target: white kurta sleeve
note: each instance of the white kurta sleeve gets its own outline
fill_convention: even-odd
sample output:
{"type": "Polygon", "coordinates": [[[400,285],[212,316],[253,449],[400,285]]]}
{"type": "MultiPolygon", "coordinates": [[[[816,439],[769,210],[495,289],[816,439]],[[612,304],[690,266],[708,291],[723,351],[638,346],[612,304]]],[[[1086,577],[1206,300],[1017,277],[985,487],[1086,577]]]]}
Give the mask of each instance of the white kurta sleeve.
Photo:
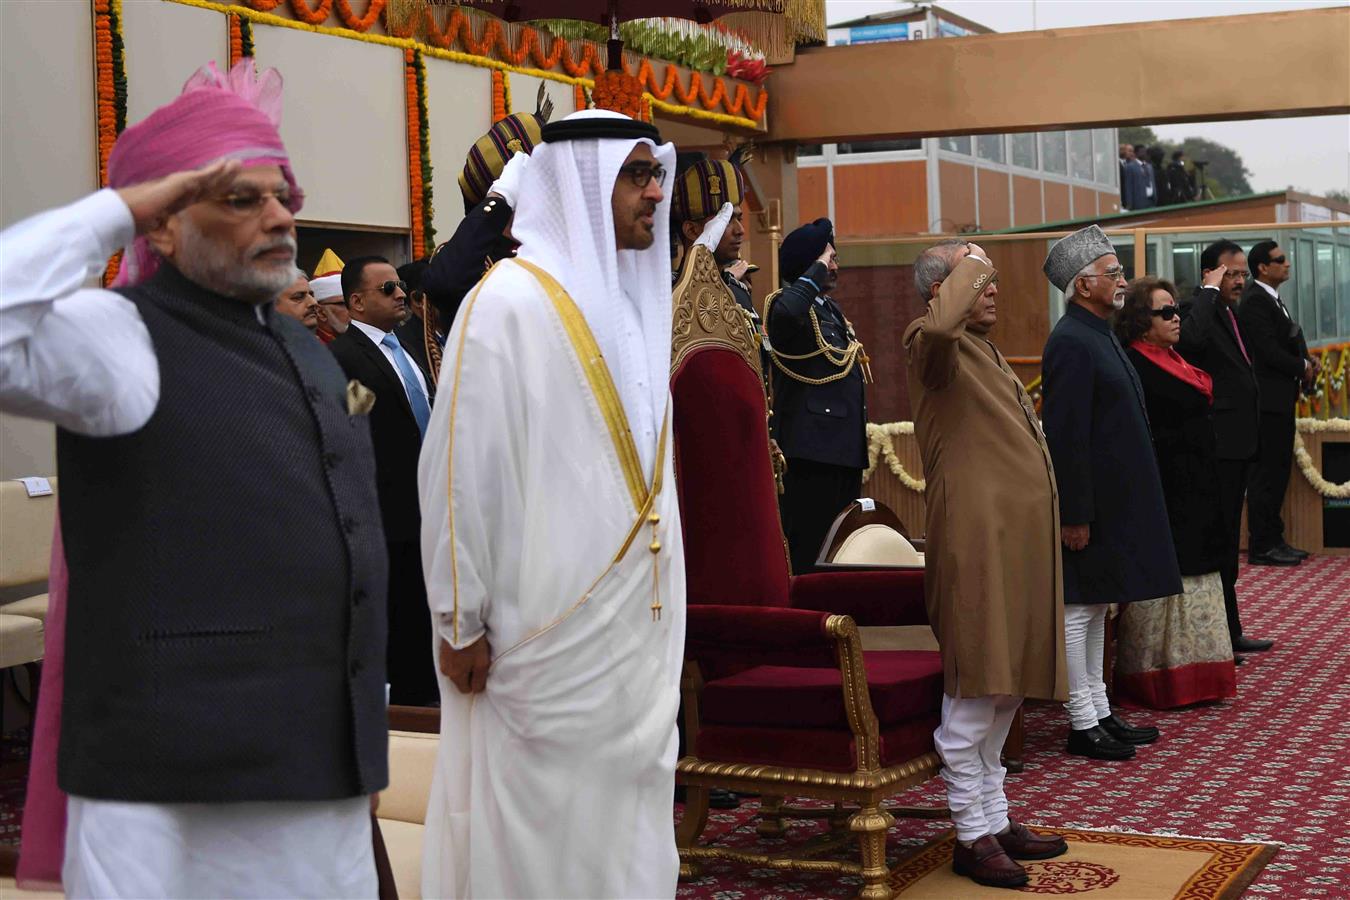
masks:
{"type": "Polygon", "coordinates": [[[134,239],[134,224],[129,209],[115,192],[105,189],[68,206],[41,213],[0,232],[0,409],[14,414],[51,421],[68,430],[92,436],[109,436],[136,431],[148,421],[159,400],[159,371],[149,333],[135,305],[119,294],[100,289],[81,289],[81,285],[101,272],[111,254],[134,239]]]}
{"type": "Polygon", "coordinates": [[[519,562],[524,534],[525,489],[522,458],[527,441],[526,390],[503,345],[501,323],[495,320],[491,292],[485,291],[477,304],[471,294],[449,337],[435,405],[418,462],[422,521],[422,548],[427,595],[438,634],[456,648],[464,648],[490,632],[489,620],[494,604],[511,604],[518,585],[519,562]]]}

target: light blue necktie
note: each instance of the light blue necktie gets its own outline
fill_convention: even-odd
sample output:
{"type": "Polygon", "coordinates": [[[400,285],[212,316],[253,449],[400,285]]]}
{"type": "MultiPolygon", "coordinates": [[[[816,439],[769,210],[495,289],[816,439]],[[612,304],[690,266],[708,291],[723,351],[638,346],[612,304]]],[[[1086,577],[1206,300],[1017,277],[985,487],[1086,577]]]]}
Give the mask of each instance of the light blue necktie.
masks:
{"type": "Polygon", "coordinates": [[[380,342],[391,349],[394,360],[404,384],[415,420],[419,428],[420,433],[424,436],[429,421],[430,411],[427,398],[421,387],[412,363],[408,358],[396,336],[389,332],[380,342]]]}

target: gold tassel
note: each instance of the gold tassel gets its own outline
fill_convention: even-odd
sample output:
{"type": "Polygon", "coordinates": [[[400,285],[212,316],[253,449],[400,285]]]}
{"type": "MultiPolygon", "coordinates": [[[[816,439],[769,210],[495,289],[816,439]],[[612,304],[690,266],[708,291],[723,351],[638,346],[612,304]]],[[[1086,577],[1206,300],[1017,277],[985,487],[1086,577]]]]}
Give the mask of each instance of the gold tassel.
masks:
{"type": "Polygon", "coordinates": [[[653,597],[651,605],[652,621],[659,623],[663,607],[660,598],[660,574],[659,553],[661,549],[657,528],[660,521],[660,515],[654,512],[647,517],[652,529],[652,540],[648,550],[653,554],[653,597]]]}

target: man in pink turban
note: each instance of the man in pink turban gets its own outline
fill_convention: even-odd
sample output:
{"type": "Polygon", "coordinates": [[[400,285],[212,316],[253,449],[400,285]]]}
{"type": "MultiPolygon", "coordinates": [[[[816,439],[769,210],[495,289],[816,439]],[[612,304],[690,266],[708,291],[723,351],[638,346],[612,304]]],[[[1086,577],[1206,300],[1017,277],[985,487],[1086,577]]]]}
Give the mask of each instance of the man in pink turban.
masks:
{"type": "Polygon", "coordinates": [[[278,131],[282,82],[273,70],[256,77],[248,60],[225,76],[209,65],[190,79],[179,97],[121,135],[109,159],[110,188],[0,232],[0,410],[55,422],[66,582],[58,773],[59,786],[68,796],[62,884],[71,897],[292,896],[375,896],[369,795],[387,785],[384,658],[386,569],[368,424],[336,362],[300,323],[274,313],[271,301],[291,281],[295,258],[294,215],[302,199],[278,131]],[[114,291],[81,288],[118,248],[127,248],[114,291]],[[312,552],[298,556],[283,551],[295,534],[307,534],[312,552]]]}

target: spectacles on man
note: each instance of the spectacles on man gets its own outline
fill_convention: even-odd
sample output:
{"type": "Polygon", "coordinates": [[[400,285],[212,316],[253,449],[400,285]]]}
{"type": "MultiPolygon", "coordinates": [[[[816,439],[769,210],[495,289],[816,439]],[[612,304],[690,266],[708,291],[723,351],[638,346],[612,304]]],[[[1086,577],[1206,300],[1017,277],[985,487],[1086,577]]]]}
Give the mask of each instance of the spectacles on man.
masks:
{"type": "Polygon", "coordinates": [[[378,290],[387,296],[392,296],[396,289],[403,291],[406,295],[408,291],[408,287],[407,283],[401,280],[390,280],[376,285],[371,288],[373,290],[378,290]]]}
{"type": "Polygon", "coordinates": [[[1225,272],[1223,276],[1224,280],[1233,280],[1241,278],[1246,279],[1251,273],[1247,270],[1242,270],[1230,269],[1225,272]]]}
{"type": "Polygon", "coordinates": [[[1117,266],[1109,268],[1103,272],[1095,274],[1089,274],[1081,276],[1086,278],[1105,277],[1114,280],[1121,281],[1126,280],[1125,275],[1125,271],[1123,267],[1117,266]]]}
{"type": "Polygon", "coordinates": [[[1164,321],[1170,321],[1179,315],[1177,304],[1168,304],[1159,308],[1150,310],[1151,316],[1160,318],[1164,321]]]}
{"type": "Polygon", "coordinates": [[[645,188],[654,178],[659,184],[663,183],[666,171],[662,165],[639,162],[622,166],[618,171],[629,178],[635,187],[645,188]]]}
{"type": "Polygon", "coordinates": [[[1275,265],[1282,265],[1286,264],[1287,257],[1283,255],[1276,257],[1271,257],[1268,262],[1275,265]]]}
{"type": "Polygon", "coordinates": [[[260,215],[265,207],[269,199],[274,199],[289,211],[294,212],[302,207],[305,194],[301,189],[288,187],[272,191],[241,190],[227,194],[216,200],[229,211],[237,215],[250,217],[260,215]]]}

